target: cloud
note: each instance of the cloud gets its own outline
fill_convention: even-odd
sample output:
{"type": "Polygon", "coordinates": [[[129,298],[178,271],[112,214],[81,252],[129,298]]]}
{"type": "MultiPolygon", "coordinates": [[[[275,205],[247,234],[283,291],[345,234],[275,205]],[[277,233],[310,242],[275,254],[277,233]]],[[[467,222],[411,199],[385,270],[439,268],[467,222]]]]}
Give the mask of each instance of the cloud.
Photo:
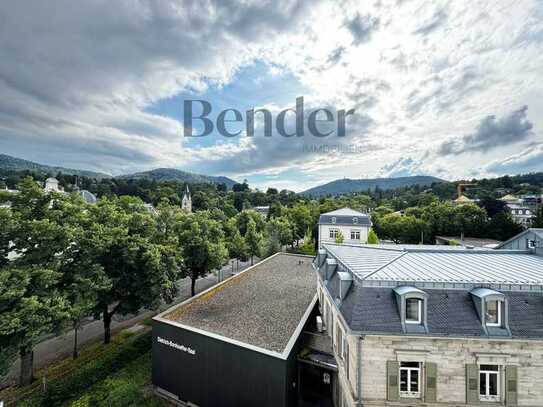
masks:
{"type": "Polygon", "coordinates": [[[514,174],[531,172],[536,171],[543,171],[543,143],[538,143],[530,146],[524,150],[517,154],[512,155],[502,160],[493,161],[484,168],[487,173],[502,174],[514,174]]]}
{"type": "Polygon", "coordinates": [[[0,95],[0,151],[48,163],[79,167],[89,161],[114,173],[134,170],[152,164],[181,164],[183,160],[181,124],[178,120],[147,112],[146,108],[163,99],[172,97],[187,89],[205,90],[210,87],[219,87],[229,82],[240,68],[254,59],[260,47],[267,45],[271,35],[277,40],[299,26],[301,18],[310,16],[309,2],[300,0],[282,0],[272,8],[269,2],[248,1],[242,6],[233,1],[163,1],[157,2],[148,0],[111,2],[100,0],[77,5],[67,0],[47,4],[37,1],[0,4],[0,95]]]}
{"type": "Polygon", "coordinates": [[[345,23],[346,26],[353,38],[353,42],[356,46],[369,41],[374,30],[378,29],[379,23],[379,19],[368,15],[361,15],[360,13],[356,13],[356,15],[352,19],[348,19],[345,23]]]}
{"type": "Polygon", "coordinates": [[[384,0],[373,2],[320,0],[202,1],[98,0],[75,5],[72,0],[50,2],[0,2],[0,151],[45,163],[98,170],[115,174],[159,167],[173,167],[213,174],[226,173],[242,180],[246,174],[295,173],[300,182],[346,176],[423,173],[459,178],[472,174],[474,166],[485,168],[504,161],[512,168],[522,168],[522,154],[539,157],[535,147],[528,151],[527,144],[543,125],[543,40],[543,6],[539,0],[500,1],[384,0]],[[310,108],[325,106],[356,109],[357,115],[348,122],[349,135],[343,139],[285,138],[281,137],[225,140],[216,135],[192,142],[182,137],[181,97],[192,95],[210,100],[214,107],[257,106],[275,106],[275,113],[291,104],[301,88],[310,108]],[[245,68],[258,64],[277,74],[272,86],[247,74],[245,68]],[[313,143],[330,149],[326,152],[311,150],[313,143]],[[530,106],[530,120],[524,108],[511,112],[521,106],[530,106]]]}
{"type": "Polygon", "coordinates": [[[528,106],[524,106],[519,109],[512,112],[498,119],[493,115],[488,116],[483,119],[477,127],[475,133],[463,137],[458,141],[449,141],[442,143],[438,149],[438,153],[444,155],[456,155],[468,152],[484,152],[495,148],[512,144],[527,140],[533,135],[533,123],[528,120],[527,115],[528,106]]]}

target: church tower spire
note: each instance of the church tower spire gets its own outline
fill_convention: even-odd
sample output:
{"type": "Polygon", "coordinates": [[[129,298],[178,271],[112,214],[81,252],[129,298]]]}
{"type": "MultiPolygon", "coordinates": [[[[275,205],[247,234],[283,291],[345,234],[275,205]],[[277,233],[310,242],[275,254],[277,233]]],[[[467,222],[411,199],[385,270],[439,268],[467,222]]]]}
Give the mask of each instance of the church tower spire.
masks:
{"type": "Polygon", "coordinates": [[[192,203],[190,191],[187,183],[185,191],[183,195],[182,200],[181,207],[188,212],[192,212],[192,203]]]}

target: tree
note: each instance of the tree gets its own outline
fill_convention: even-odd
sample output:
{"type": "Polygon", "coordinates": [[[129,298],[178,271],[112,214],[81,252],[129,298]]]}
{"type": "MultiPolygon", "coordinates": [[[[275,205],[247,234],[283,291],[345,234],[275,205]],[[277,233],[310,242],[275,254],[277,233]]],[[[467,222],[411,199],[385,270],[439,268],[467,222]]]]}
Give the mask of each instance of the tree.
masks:
{"type": "Polygon", "coordinates": [[[368,244],[379,244],[379,240],[377,235],[373,229],[370,229],[368,233],[368,244]]]}
{"type": "Polygon", "coordinates": [[[254,256],[261,256],[262,251],[263,239],[262,234],[257,231],[256,223],[251,219],[247,225],[247,230],[245,236],[245,241],[248,248],[248,253],[250,257],[251,261],[252,266],[254,262],[254,256]]]}
{"type": "Polygon", "coordinates": [[[501,212],[496,215],[491,219],[486,228],[486,232],[489,237],[501,241],[505,241],[518,234],[522,232],[525,229],[519,223],[515,222],[510,213],[508,212],[501,212]]]}
{"type": "Polygon", "coordinates": [[[464,236],[479,237],[484,235],[488,217],[486,210],[474,204],[465,204],[454,207],[454,223],[456,227],[458,235],[464,236]]]}
{"type": "Polygon", "coordinates": [[[266,228],[266,233],[268,236],[274,234],[277,238],[280,244],[280,246],[284,246],[292,244],[293,238],[293,228],[289,220],[285,217],[278,217],[272,219],[267,223],[266,228]]]}
{"type": "Polygon", "coordinates": [[[536,211],[536,216],[533,221],[532,226],[532,227],[537,228],[543,228],[543,204],[540,204],[537,210],[536,211]]]}
{"type": "Polygon", "coordinates": [[[427,225],[423,220],[410,216],[404,216],[393,213],[384,216],[381,221],[382,233],[383,233],[382,237],[385,237],[397,243],[404,243],[408,244],[421,242],[422,235],[427,233],[427,225]]]}
{"type": "Polygon", "coordinates": [[[89,227],[89,253],[94,263],[102,267],[109,283],[108,288],[99,291],[95,312],[102,315],[104,326],[104,343],[110,343],[112,318],[117,312],[124,315],[137,312],[142,308],[154,309],[162,301],[171,302],[177,292],[175,282],[180,276],[180,255],[176,247],[158,239],[157,219],[146,210],[140,198],[122,197],[111,200],[102,198],[96,205],[89,206],[91,221],[89,227]]]}
{"type": "Polygon", "coordinates": [[[344,241],[344,237],[342,232],[340,231],[338,231],[336,235],[335,242],[335,243],[340,244],[342,244],[344,241]]]}
{"type": "Polygon", "coordinates": [[[110,283],[101,266],[93,262],[93,247],[88,245],[92,243],[92,236],[88,236],[90,220],[87,204],[77,195],[64,195],[54,200],[50,208],[48,217],[63,228],[65,232],[69,233],[69,244],[58,255],[60,262],[59,271],[61,275],[59,281],[59,289],[65,297],[69,321],[74,331],[73,359],[78,357],[78,332],[83,318],[92,315],[98,299],[98,292],[110,288],[110,283]]]}
{"type": "Polygon", "coordinates": [[[189,215],[181,222],[177,224],[177,233],[183,260],[183,266],[185,271],[191,278],[191,295],[195,296],[195,285],[198,278],[217,268],[221,267],[227,259],[228,253],[224,239],[224,233],[220,223],[213,218],[208,211],[200,211],[189,215]]]}
{"type": "Polygon", "coordinates": [[[245,262],[248,258],[248,248],[245,240],[240,233],[239,230],[235,229],[227,244],[228,249],[229,257],[235,259],[239,262],[240,260],[245,262]]]}
{"type": "Polygon", "coordinates": [[[309,227],[311,227],[314,221],[309,206],[301,204],[296,204],[295,206],[287,210],[286,216],[293,227],[293,236],[296,241],[302,239],[306,232],[309,227]]]}
{"type": "Polygon", "coordinates": [[[63,321],[68,318],[66,299],[58,284],[61,278],[59,253],[63,252],[70,243],[70,233],[48,218],[48,209],[55,197],[54,193],[45,195],[32,179],[26,178],[19,185],[20,193],[14,196],[10,216],[3,211],[2,216],[9,221],[8,231],[2,239],[11,241],[9,248],[16,256],[11,262],[3,262],[0,271],[0,341],[2,345],[0,365],[8,366],[16,351],[22,360],[19,380],[20,385],[30,384],[33,379],[33,348],[43,335],[53,332],[58,332],[63,321]]]}
{"type": "Polygon", "coordinates": [[[312,233],[310,228],[309,227],[304,236],[303,243],[303,245],[298,248],[297,253],[314,256],[315,254],[316,256],[315,242],[313,238],[312,233]]]}

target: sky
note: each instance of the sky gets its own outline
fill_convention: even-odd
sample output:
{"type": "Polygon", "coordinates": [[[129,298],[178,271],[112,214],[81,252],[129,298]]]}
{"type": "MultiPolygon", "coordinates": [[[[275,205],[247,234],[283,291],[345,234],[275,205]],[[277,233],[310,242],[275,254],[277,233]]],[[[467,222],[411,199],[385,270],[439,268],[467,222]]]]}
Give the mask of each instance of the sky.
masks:
{"type": "MultiPolygon", "coordinates": [[[[422,1],[412,0],[340,1],[126,0],[58,1],[22,1],[0,3],[0,152],[49,165],[93,170],[115,175],[166,167],[212,175],[225,175],[264,190],[269,187],[299,191],[339,178],[366,178],[417,175],[431,175],[449,180],[543,171],[543,4],[540,0],[488,1],[422,1]],[[297,97],[304,97],[304,136],[283,137],[273,125],[271,137],[264,137],[262,115],[257,113],[254,137],[245,131],[247,109],[268,109],[274,122],[282,110],[294,108],[297,97]],[[183,105],[186,100],[204,100],[210,103],[214,130],[205,137],[184,137],[183,105]],[[332,111],[334,122],[318,128],[336,130],[326,137],[316,137],[307,130],[308,114],[324,107],[332,111]],[[237,137],[225,137],[216,130],[218,114],[227,108],[241,111],[241,122],[225,124],[230,132],[241,131],[237,137]],[[347,116],[345,137],[337,136],[337,111],[354,109],[354,114],[347,116]]],[[[286,130],[293,131],[295,118],[293,111],[285,114],[286,130]]],[[[204,127],[195,119],[193,132],[201,133],[204,127]]],[[[196,116],[200,103],[194,102],[196,116]]]]}

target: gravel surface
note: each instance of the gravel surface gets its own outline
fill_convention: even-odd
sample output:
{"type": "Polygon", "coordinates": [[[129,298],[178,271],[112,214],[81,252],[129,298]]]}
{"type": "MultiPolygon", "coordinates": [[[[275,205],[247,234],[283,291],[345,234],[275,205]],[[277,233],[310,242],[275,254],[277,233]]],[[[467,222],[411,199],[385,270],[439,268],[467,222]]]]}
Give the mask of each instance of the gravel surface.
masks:
{"type": "Polygon", "coordinates": [[[269,350],[281,353],[285,350],[287,344],[316,293],[316,275],[311,266],[312,259],[308,257],[292,255],[282,253],[266,260],[262,263],[230,280],[201,297],[174,310],[164,317],[171,320],[269,350]]]}

